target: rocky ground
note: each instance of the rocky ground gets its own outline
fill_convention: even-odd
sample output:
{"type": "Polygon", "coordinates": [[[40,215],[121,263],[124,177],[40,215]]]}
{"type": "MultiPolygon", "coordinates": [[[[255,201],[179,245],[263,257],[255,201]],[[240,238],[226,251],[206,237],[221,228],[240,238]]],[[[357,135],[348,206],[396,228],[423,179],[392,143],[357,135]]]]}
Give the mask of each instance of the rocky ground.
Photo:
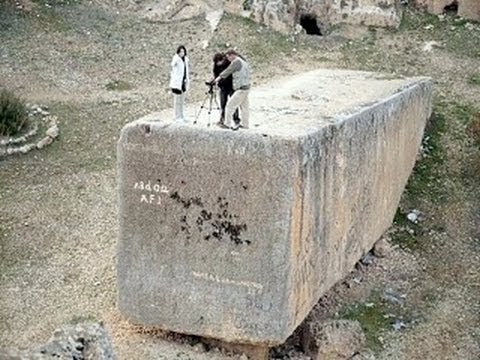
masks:
{"type": "MultiPolygon", "coordinates": [[[[480,175],[479,134],[474,130],[480,127],[480,25],[459,19],[437,17],[407,12],[400,30],[386,30],[338,28],[327,36],[281,35],[240,17],[224,16],[213,35],[208,21],[201,15],[180,22],[164,23],[144,19],[133,2],[111,2],[79,1],[21,2],[23,9],[12,1],[0,1],[0,84],[32,103],[44,106],[57,117],[61,136],[46,148],[0,159],[0,346],[21,349],[39,347],[60,325],[102,319],[109,333],[119,359],[226,359],[242,357],[207,345],[194,338],[168,334],[158,330],[131,326],[116,309],[115,268],[116,220],[115,144],[123,124],[170,105],[167,79],[170,59],[177,45],[183,42],[190,51],[193,85],[188,102],[203,100],[205,80],[209,79],[212,53],[234,45],[252,62],[255,85],[274,77],[321,67],[335,67],[379,71],[399,76],[430,75],[435,81],[434,114],[428,128],[421,155],[409,183],[383,252],[364,259],[350,277],[321,299],[309,317],[308,323],[334,319],[352,319],[361,322],[370,352],[378,359],[478,359],[480,355],[480,276],[478,270],[480,255],[480,175]]],[[[284,346],[271,350],[271,359],[308,358],[301,353],[298,332],[284,346]]]]}

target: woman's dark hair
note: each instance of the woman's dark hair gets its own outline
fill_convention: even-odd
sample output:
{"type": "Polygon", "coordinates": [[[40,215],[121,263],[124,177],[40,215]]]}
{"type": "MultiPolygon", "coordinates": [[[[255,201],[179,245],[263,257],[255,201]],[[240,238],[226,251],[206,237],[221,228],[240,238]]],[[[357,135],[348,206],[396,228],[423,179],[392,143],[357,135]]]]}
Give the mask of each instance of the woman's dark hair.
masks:
{"type": "Polygon", "coordinates": [[[187,55],[187,51],[185,47],[186,46],[181,45],[179,46],[178,47],[176,51],[176,54],[179,54],[180,50],[182,50],[183,48],[185,56],[187,55]]]}
{"type": "Polygon", "coordinates": [[[216,63],[225,59],[225,55],[222,53],[216,53],[213,58],[213,62],[215,62],[216,63]]]}

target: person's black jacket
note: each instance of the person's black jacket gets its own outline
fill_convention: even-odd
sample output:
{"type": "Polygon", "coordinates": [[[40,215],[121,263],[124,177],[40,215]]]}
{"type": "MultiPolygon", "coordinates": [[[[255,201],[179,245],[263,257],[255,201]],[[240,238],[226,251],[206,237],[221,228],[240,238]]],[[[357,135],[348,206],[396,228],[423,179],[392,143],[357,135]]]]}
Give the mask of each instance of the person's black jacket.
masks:
{"type": "MultiPolygon", "coordinates": [[[[231,74],[230,76],[225,79],[221,80],[218,84],[222,91],[227,91],[225,92],[229,93],[233,92],[233,82],[231,74]]],[[[213,70],[214,78],[217,78],[221,72],[227,68],[230,64],[230,62],[229,61],[225,59],[223,63],[224,64],[218,65],[215,63],[214,64],[213,70]]]]}

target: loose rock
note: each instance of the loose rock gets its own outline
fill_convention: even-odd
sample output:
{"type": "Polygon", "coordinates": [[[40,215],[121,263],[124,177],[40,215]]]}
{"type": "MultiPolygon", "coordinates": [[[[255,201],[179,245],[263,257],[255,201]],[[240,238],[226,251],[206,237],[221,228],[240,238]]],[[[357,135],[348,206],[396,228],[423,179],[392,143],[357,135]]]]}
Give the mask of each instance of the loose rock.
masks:
{"type": "Polygon", "coordinates": [[[48,145],[52,143],[53,139],[49,136],[47,136],[45,137],[37,143],[36,147],[39,149],[41,149],[48,145]]]}
{"type": "Polygon", "coordinates": [[[385,257],[388,252],[389,246],[389,245],[388,241],[384,238],[382,238],[375,243],[373,250],[373,254],[377,257],[381,258],[385,257]]]}
{"type": "Polygon", "coordinates": [[[96,323],[84,323],[86,324],[68,325],[55,331],[48,343],[31,352],[16,352],[12,350],[4,350],[0,351],[0,359],[15,359],[22,360],[33,359],[44,360],[51,359],[66,360],[79,359],[114,360],[115,356],[108,336],[102,324],[96,323]]]}
{"type": "Polygon", "coordinates": [[[374,257],[371,252],[369,252],[360,259],[362,260],[360,260],[362,264],[367,266],[373,264],[374,257]]]}
{"type": "Polygon", "coordinates": [[[412,210],[408,215],[407,213],[407,219],[411,222],[417,224],[418,222],[418,217],[420,212],[419,211],[415,209],[416,210],[412,210]]]}
{"type": "Polygon", "coordinates": [[[305,352],[312,360],[333,359],[349,359],[356,354],[362,351],[365,345],[365,336],[359,322],[351,320],[333,320],[322,323],[317,323],[313,322],[306,324],[302,336],[302,346],[305,352]]]}
{"type": "Polygon", "coordinates": [[[46,132],[46,135],[54,139],[59,136],[59,129],[57,125],[53,125],[53,126],[49,128],[46,132]]]}

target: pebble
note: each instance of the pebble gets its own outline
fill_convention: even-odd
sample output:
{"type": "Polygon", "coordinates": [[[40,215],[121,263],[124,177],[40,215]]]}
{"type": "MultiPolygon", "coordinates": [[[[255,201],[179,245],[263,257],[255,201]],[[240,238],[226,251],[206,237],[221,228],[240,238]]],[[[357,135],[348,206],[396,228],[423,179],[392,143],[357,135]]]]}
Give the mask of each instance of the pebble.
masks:
{"type": "Polygon", "coordinates": [[[417,210],[414,210],[408,214],[407,215],[407,219],[411,222],[416,224],[417,222],[418,224],[418,215],[416,211],[417,210]]]}
{"type": "Polygon", "coordinates": [[[53,139],[51,137],[47,136],[45,137],[36,144],[38,145],[36,145],[38,149],[41,149],[48,145],[52,143],[53,139]]]}
{"type": "Polygon", "coordinates": [[[402,321],[397,319],[392,325],[392,326],[395,331],[399,331],[406,328],[407,327],[405,323],[402,321]]]}
{"type": "Polygon", "coordinates": [[[368,253],[362,257],[361,262],[363,264],[368,266],[369,265],[373,264],[374,257],[370,252],[368,253]]]}
{"type": "Polygon", "coordinates": [[[193,350],[196,352],[202,353],[207,351],[206,350],[206,349],[204,344],[200,342],[198,343],[197,344],[193,346],[193,350]]]}
{"type": "Polygon", "coordinates": [[[57,125],[53,125],[53,126],[49,128],[46,132],[46,135],[54,139],[59,136],[59,130],[57,125]]]}
{"type": "Polygon", "coordinates": [[[412,212],[408,214],[407,217],[408,220],[414,223],[416,223],[418,218],[417,214],[416,214],[412,212]]]}
{"type": "Polygon", "coordinates": [[[395,292],[391,289],[388,289],[384,292],[383,297],[384,299],[391,303],[399,305],[403,305],[405,301],[405,295],[401,295],[395,292]]]}

